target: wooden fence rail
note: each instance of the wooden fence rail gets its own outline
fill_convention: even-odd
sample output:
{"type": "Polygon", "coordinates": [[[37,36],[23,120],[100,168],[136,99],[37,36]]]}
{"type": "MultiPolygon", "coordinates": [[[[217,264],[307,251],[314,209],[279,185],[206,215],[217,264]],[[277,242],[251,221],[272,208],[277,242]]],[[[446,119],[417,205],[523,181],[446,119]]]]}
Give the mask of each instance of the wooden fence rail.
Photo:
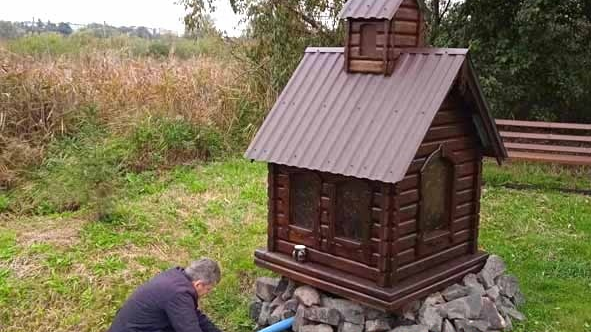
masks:
{"type": "Polygon", "coordinates": [[[582,124],[547,122],[509,120],[497,119],[496,122],[508,153],[510,159],[577,165],[587,165],[591,166],[591,124],[582,124]]]}

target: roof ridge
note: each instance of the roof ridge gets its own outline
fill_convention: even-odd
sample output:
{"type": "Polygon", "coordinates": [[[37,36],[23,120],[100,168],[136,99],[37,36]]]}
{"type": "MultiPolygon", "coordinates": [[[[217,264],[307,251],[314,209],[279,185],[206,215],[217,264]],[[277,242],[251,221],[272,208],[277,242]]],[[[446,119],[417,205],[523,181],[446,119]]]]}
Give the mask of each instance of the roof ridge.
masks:
{"type": "MultiPolygon", "coordinates": [[[[427,54],[438,54],[461,55],[466,55],[470,50],[466,48],[447,48],[425,47],[413,47],[411,48],[400,48],[401,53],[414,54],[424,53],[427,54]]],[[[305,53],[344,53],[344,47],[308,47],[305,49],[305,53]]]]}
{"type": "Polygon", "coordinates": [[[420,53],[437,54],[461,55],[468,55],[469,49],[467,48],[448,48],[426,47],[414,47],[412,48],[401,48],[401,53],[407,53],[416,54],[420,53]]]}

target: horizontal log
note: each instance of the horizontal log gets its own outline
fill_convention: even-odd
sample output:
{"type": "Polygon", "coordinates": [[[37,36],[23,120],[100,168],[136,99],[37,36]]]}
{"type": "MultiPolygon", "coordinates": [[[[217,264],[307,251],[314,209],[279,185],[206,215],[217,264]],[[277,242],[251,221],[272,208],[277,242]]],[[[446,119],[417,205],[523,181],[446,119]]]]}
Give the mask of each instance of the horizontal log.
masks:
{"type": "Polygon", "coordinates": [[[591,136],[564,135],[552,134],[525,133],[519,132],[515,132],[501,131],[500,134],[502,138],[509,138],[530,139],[556,141],[584,142],[591,142],[591,136]]]}
{"type": "Polygon", "coordinates": [[[417,189],[418,187],[418,174],[413,174],[407,176],[396,185],[398,185],[398,189],[403,192],[412,189],[417,189]]]}
{"type": "Polygon", "coordinates": [[[398,226],[398,236],[401,237],[405,236],[411,233],[415,233],[417,230],[416,219],[412,219],[404,222],[400,222],[398,226]]]}
{"type": "Polygon", "coordinates": [[[466,163],[460,164],[456,166],[456,172],[457,176],[462,177],[471,174],[475,174],[477,170],[478,166],[478,162],[471,161],[466,163]]]}
{"type": "Polygon", "coordinates": [[[555,145],[533,144],[517,143],[509,142],[504,143],[505,147],[509,150],[531,150],[535,151],[556,152],[574,153],[583,154],[591,154],[591,148],[582,147],[560,146],[555,145]]]}
{"type": "Polygon", "coordinates": [[[418,9],[409,8],[405,7],[400,7],[396,13],[394,18],[397,22],[399,20],[418,21],[419,19],[419,13],[418,9]]]}
{"type": "Polygon", "coordinates": [[[466,242],[437,253],[433,255],[411,263],[406,265],[400,266],[397,270],[398,278],[403,279],[411,275],[422,271],[430,267],[438,265],[443,263],[456,257],[459,257],[469,252],[469,243],[466,242]]]}
{"type": "Polygon", "coordinates": [[[432,126],[428,131],[426,137],[425,135],[424,143],[426,143],[446,138],[462,136],[473,136],[473,131],[471,126],[467,124],[457,125],[436,126],[432,126]]]}
{"type": "Polygon", "coordinates": [[[564,123],[551,122],[529,121],[508,120],[502,119],[495,120],[497,125],[502,126],[508,126],[525,127],[534,128],[557,129],[582,130],[591,130],[591,124],[586,124],[564,123]]]}
{"type": "Polygon", "coordinates": [[[454,123],[463,123],[461,124],[470,123],[471,119],[468,114],[466,114],[458,110],[447,110],[443,111],[439,111],[436,115],[431,125],[437,126],[449,124],[454,123]]]}
{"type": "Polygon", "coordinates": [[[408,235],[400,237],[399,238],[397,242],[396,249],[397,247],[398,251],[403,251],[416,245],[417,235],[418,234],[414,233],[408,235]]]}
{"type": "Polygon", "coordinates": [[[400,205],[401,206],[406,206],[410,204],[410,203],[417,202],[419,199],[419,190],[417,189],[413,189],[415,190],[410,190],[406,192],[401,193],[397,198],[400,205]]]}
{"type": "Polygon", "coordinates": [[[418,207],[417,202],[414,202],[413,204],[406,206],[400,208],[399,217],[402,223],[403,222],[407,221],[411,219],[416,219],[416,218],[418,211],[418,207]]]}
{"type": "Polygon", "coordinates": [[[469,189],[457,192],[456,197],[456,203],[459,205],[464,204],[466,203],[474,200],[474,190],[472,189],[469,189]]]}
{"type": "Polygon", "coordinates": [[[472,229],[464,229],[454,234],[454,242],[457,243],[462,243],[471,240],[472,234],[473,234],[472,229]]]}
{"type": "Polygon", "coordinates": [[[416,21],[394,21],[394,33],[402,34],[415,35],[417,34],[418,29],[418,25],[416,21]]]}
{"type": "Polygon", "coordinates": [[[456,181],[456,190],[459,191],[465,190],[473,187],[475,179],[474,176],[470,175],[469,176],[458,178],[456,181]]]}
{"type": "Polygon", "coordinates": [[[456,218],[453,223],[453,231],[458,232],[462,230],[469,229],[472,227],[473,222],[476,217],[475,215],[468,215],[460,218],[456,218]]]}
{"type": "Polygon", "coordinates": [[[473,202],[469,202],[464,204],[459,205],[456,207],[455,216],[456,218],[460,218],[469,215],[474,214],[476,210],[475,207],[475,203],[473,202]]]}
{"type": "Polygon", "coordinates": [[[384,73],[384,61],[359,60],[355,60],[351,59],[349,65],[349,71],[353,72],[374,73],[384,73]]]}
{"type": "Polygon", "coordinates": [[[479,155],[476,149],[468,149],[470,150],[465,150],[457,151],[453,153],[453,157],[456,163],[461,164],[465,163],[466,162],[473,161],[477,159],[479,155]]]}
{"type": "MultiPolygon", "coordinates": [[[[394,21],[394,33],[397,33],[411,35],[416,35],[418,25],[416,21],[394,21]]],[[[361,33],[361,26],[369,24],[374,25],[377,33],[380,34],[384,34],[386,30],[385,29],[385,25],[383,21],[369,21],[357,20],[352,22],[351,28],[350,32],[356,34],[361,33]]]]}
{"type": "Polygon", "coordinates": [[[463,136],[452,140],[448,139],[444,139],[421,144],[419,150],[417,151],[416,158],[420,158],[428,156],[437,150],[441,145],[445,145],[449,150],[453,152],[461,150],[473,149],[477,147],[477,142],[473,137],[467,136],[463,136]]]}
{"type": "MultiPolygon", "coordinates": [[[[414,35],[394,34],[390,36],[390,40],[389,45],[391,46],[406,47],[417,46],[418,38],[414,35]]],[[[359,53],[358,47],[360,46],[361,42],[360,43],[361,38],[359,33],[352,33],[350,36],[349,45],[352,51],[350,55],[358,55],[359,53]]],[[[386,35],[384,34],[376,34],[376,46],[380,48],[385,47],[386,35]]]]}
{"type": "Polygon", "coordinates": [[[405,250],[397,254],[396,258],[398,263],[398,265],[405,265],[415,260],[416,256],[415,250],[414,248],[410,248],[410,249],[405,250]]]}

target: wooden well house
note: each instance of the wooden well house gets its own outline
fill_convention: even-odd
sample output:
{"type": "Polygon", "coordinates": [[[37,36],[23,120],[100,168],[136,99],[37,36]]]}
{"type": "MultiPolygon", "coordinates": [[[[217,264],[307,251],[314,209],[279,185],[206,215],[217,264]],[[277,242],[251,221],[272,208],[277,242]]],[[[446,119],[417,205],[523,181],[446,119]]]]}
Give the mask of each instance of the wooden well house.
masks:
{"type": "Polygon", "coordinates": [[[493,157],[500,163],[507,155],[478,83],[467,49],[424,48],[422,5],[414,0],[349,0],[340,15],[346,20],[347,32],[344,48],[308,48],[299,65],[246,152],[246,158],[268,162],[268,248],[255,251],[255,260],[258,265],[296,280],[371,306],[393,311],[409,302],[439,290],[482,268],[488,255],[478,249],[478,234],[483,155],[493,157]]]}

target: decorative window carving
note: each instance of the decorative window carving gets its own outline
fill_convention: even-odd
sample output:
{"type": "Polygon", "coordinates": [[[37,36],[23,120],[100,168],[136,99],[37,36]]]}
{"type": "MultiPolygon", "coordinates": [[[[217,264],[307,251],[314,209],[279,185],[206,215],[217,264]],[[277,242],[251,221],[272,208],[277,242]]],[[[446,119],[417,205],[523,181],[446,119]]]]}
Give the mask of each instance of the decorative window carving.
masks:
{"type": "Polygon", "coordinates": [[[377,55],[377,34],[376,25],[372,23],[369,23],[360,25],[360,55],[369,57],[377,55]]]}
{"type": "Polygon", "coordinates": [[[303,228],[311,230],[313,229],[315,220],[318,218],[318,211],[320,199],[321,187],[321,182],[319,177],[312,173],[298,173],[292,174],[291,178],[292,198],[291,197],[292,207],[291,224],[303,228]]]}
{"type": "Polygon", "coordinates": [[[352,180],[344,182],[338,184],[336,192],[336,218],[334,227],[336,236],[360,241],[368,238],[371,215],[371,190],[369,186],[366,182],[359,180],[352,180]]]}
{"type": "Polygon", "coordinates": [[[443,149],[441,147],[431,155],[427,160],[421,171],[421,198],[420,229],[424,238],[431,234],[435,235],[449,229],[451,212],[451,197],[453,188],[452,183],[454,176],[454,166],[444,155],[443,149]]]}

